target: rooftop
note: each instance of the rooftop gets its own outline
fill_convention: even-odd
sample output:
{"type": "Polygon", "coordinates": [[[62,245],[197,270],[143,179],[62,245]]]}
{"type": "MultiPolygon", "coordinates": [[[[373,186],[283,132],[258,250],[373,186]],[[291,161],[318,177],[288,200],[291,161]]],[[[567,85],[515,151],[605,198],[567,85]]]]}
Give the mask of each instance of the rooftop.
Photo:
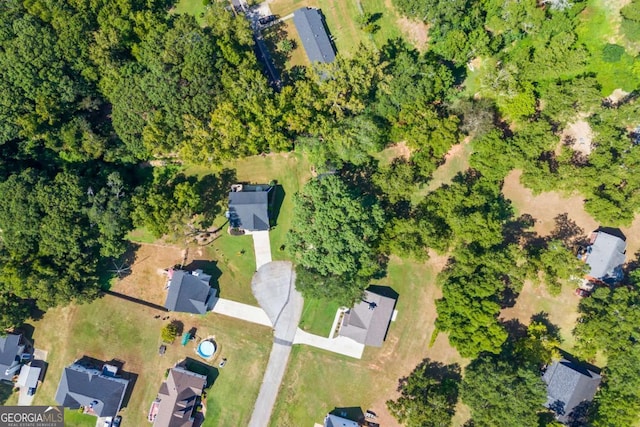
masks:
{"type": "Polygon", "coordinates": [[[396,300],[370,291],[365,291],[364,295],[361,301],[343,315],[344,317],[340,328],[339,335],[351,338],[360,343],[367,345],[379,347],[383,344],[394,310],[396,300]]]}
{"type": "Polygon", "coordinates": [[[293,20],[307,55],[311,62],[330,63],[335,59],[335,53],[325,26],[323,20],[320,10],[311,8],[302,8],[295,10],[293,20]]]}
{"type": "Polygon", "coordinates": [[[5,336],[0,336],[0,380],[10,381],[15,374],[15,372],[9,371],[8,375],[6,371],[17,365],[20,360],[20,355],[24,350],[25,346],[21,339],[23,337],[19,334],[8,334],[5,336]]]}
{"type": "Polygon", "coordinates": [[[229,218],[231,226],[251,231],[260,231],[269,230],[268,197],[268,191],[231,191],[229,194],[229,218]]]}
{"type": "Polygon", "coordinates": [[[601,380],[601,376],[580,365],[570,361],[563,359],[552,364],[543,375],[543,379],[547,385],[547,398],[546,407],[556,412],[558,420],[562,422],[566,422],[570,419],[574,409],[584,402],[589,402],[593,399],[601,380]]]}
{"type": "Polygon", "coordinates": [[[210,287],[209,283],[211,276],[203,273],[202,270],[197,270],[191,273],[183,270],[174,270],[170,280],[168,294],[165,303],[165,308],[171,311],[192,313],[197,314],[202,314],[206,313],[216,294],[216,290],[210,287]]]}
{"type": "Polygon", "coordinates": [[[595,279],[601,280],[610,279],[619,279],[622,272],[620,268],[625,261],[626,244],[625,240],[620,237],[601,231],[595,231],[593,241],[587,251],[586,262],[590,268],[589,276],[595,279]]]}
{"type": "Polygon", "coordinates": [[[156,401],[158,404],[157,415],[155,416],[154,427],[189,427],[193,426],[195,412],[199,403],[199,399],[206,384],[206,376],[189,371],[181,367],[175,367],[170,369],[166,381],[161,386],[156,401]]]}
{"type": "Polygon", "coordinates": [[[86,412],[99,417],[115,416],[120,409],[128,386],[128,380],[105,375],[99,370],[90,368],[74,363],[64,369],[55,397],[56,402],[69,409],[77,409],[84,406],[86,412]]]}

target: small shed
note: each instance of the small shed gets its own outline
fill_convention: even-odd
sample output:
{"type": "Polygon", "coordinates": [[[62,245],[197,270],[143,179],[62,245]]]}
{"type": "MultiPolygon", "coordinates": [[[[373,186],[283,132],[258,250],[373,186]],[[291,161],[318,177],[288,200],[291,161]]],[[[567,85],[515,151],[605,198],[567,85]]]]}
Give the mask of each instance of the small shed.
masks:
{"type": "Polygon", "coordinates": [[[41,368],[28,365],[23,365],[20,372],[16,385],[19,387],[31,388],[35,388],[37,387],[41,372],[41,368]]]}

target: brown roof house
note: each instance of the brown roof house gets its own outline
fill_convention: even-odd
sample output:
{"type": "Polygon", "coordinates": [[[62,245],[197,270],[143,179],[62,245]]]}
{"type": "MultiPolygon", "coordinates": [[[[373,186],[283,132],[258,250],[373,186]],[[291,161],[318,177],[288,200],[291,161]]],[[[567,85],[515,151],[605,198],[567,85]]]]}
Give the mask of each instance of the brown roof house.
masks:
{"type": "Polygon", "coordinates": [[[338,335],[350,338],[362,344],[377,347],[381,347],[386,336],[393,314],[396,301],[395,299],[375,293],[370,290],[366,290],[360,302],[355,305],[344,314],[338,335]]]}
{"type": "Polygon", "coordinates": [[[185,367],[179,365],[169,370],[166,381],[161,384],[156,400],[152,403],[149,414],[149,421],[152,422],[154,427],[189,427],[193,426],[201,401],[201,397],[207,382],[207,376],[188,371],[185,367]]]}

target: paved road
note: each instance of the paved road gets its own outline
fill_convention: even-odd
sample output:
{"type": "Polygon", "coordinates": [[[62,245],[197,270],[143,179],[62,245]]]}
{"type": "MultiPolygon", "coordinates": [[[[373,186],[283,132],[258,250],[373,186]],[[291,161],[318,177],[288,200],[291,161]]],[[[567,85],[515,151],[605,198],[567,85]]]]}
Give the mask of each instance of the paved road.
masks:
{"type": "Polygon", "coordinates": [[[301,296],[295,289],[295,276],[292,263],[284,261],[277,261],[266,264],[259,269],[252,281],[252,289],[255,297],[274,324],[274,342],[258,397],[255,403],[249,427],[261,427],[268,425],[283,377],[285,373],[288,361],[302,311],[303,301],[301,296]]]}
{"type": "Polygon", "coordinates": [[[256,270],[260,269],[264,265],[271,262],[272,260],[271,248],[270,244],[269,231],[257,231],[252,233],[253,242],[256,261],[256,270]]]}
{"type": "Polygon", "coordinates": [[[294,339],[294,344],[304,344],[354,358],[361,359],[365,346],[347,337],[339,336],[335,338],[328,338],[310,334],[300,329],[298,329],[294,339]]]}
{"type": "Polygon", "coordinates": [[[213,304],[212,312],[258,324],[271,327],[273,326],[271,321],[265,312],[261,308],[221,298],[217,298],[213,304]]]}

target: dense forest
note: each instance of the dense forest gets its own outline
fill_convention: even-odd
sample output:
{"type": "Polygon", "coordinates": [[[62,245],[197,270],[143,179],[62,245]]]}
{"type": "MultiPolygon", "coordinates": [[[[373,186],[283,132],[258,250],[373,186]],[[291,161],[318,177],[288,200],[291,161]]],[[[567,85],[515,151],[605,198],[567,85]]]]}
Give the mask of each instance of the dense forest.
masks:
{"type": "MultiPolygon", "coordinates": [[[[281,90],[271,88],[254,53],[252,33],[246,20],[237,18],[220,3],[211,2],[202,27],[192,16],[170,13],[171,0],[4,0],[0,8],[0,330],[23,323],[33,310],[94,299],[105,284],[106,265],[127,251],[126,233],[142,225],[155,235],[185,235],[195,220],[210,221],[224,202],[224,161],[255,154],[294,150],[305,153],[320,175],[296,195],[293,223],[286,247],[297,266],[298,288],[305,296],[330,299],[349,306],[374,278],[382,278],[390,255],[425,261],[430,251],[449,256],[449,263],[437,279],[442,289],[436,324],[462,356],[473,359],[463,378],[454,367],[436,377],[429,363],[417,367],[403,385],[402,396],[388,407],[406,425],[448,425],[459,397],[470,406],[475,426],[554,425],[541,406],[545,397],[538,371],[557,352],[557,338],[544,322],[533,321],[523,337],[512,337],[497,317],[505,300],[519,294],[525,280],[541,281],[553,294],[583,274],[584,265],[574,257],[574,244],[559,229],[544,239],[531,232],[531,220],[517,215],[501,191],[506,174],[521,168],[523,184],[535,191],[581,192],[591,216],[610,226],[629,224],[640,211],[640,146],[639,60],[630,45],[640,42],[640,1],[633,0],[621,10],[620,30],[627,45],[588,42],[579,22],[585,1],[537,0],[393,0],[401,14],[429,25],[430,47],[423,53],[401,40],[390,40],[382,49],[362,45],[356,57],[337,56],[334,63],[300,69],[286,76],[281,90]],[[469,169],[430,193],[421,192],[451,147],[465,140],[473,145],[469,169]],[[571,148],[576,141],[560,141],[562,129],[579,117],[595,131],[589,156],[571,148]],[[376,155],[399,140],[407,145],[411,156],[383,163],[376,155]],[[204,164],[215,173],[201,180],[183,175],[178,164],[204,164]],[[618,100],[609,100],[613,75],[630,94],[618,100]],[[158,159],[170,160],[171,167],[150,167],[158,159]]],[[[584,358],[603,351],[608,359],[604,383],[589,417],[594,426],[628,425],[640,415],[640,368],[638,280],[633,274],[624,288],[601,289],[581,304],[581,321],[574,331],[584,358]]]]}

